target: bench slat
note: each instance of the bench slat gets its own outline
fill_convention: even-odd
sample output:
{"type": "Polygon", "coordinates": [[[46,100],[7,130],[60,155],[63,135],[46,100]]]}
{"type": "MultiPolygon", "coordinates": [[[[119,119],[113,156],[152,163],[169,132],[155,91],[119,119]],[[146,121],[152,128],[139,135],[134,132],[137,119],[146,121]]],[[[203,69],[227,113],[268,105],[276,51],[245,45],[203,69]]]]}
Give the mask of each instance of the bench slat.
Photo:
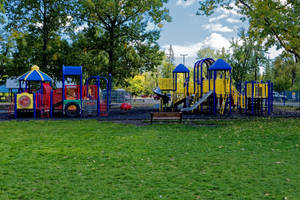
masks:
{"type": "Polygon", "coordinates": [[[151,125],[153,120],[179,120],[180,124],[182,121],[182,113],[180,112],[157,112],[153,113],[149,113],[151,114],[151,125]]]}

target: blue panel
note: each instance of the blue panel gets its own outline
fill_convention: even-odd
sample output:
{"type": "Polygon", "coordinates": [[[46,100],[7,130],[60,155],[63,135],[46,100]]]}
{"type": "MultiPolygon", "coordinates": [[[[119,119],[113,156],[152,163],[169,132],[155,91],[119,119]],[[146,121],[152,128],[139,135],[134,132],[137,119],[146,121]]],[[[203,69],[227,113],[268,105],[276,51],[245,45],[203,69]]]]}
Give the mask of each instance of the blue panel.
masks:
{"type": "Polygon", "coordinates": [[[82,67],[80,66],[63,66],[63,74],[66,75],[81,75],[82,73],[82,67]]]}
{"type": "Polygon", "coordinates": [[[189,73],[190,71],[187,67],[182,64],[179,64],[173,71],[173,73],[189,73]]]}
{"type": "Polygon", "coordinates": [[[220,70],[230,70],[232,69],[230,65],[223,60],[222,59],[218,59],[211,67],[210,66],[208,70],[212,70],[210,71],[215,70],[213,71],[220,70]]]}

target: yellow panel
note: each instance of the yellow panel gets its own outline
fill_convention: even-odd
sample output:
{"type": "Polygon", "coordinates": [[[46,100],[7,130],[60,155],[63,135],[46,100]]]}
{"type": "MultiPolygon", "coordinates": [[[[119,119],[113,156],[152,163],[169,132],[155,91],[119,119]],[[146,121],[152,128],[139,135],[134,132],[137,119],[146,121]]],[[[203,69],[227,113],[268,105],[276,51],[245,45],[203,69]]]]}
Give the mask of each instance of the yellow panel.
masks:
{"type": "Polygon", "coordinates": [[[189,82],[189,92],[190,96],[192,94],[194,94],[194,82],[189,82]]]}
{"type": "Polygon", "coordinates": [[[33,109],[33,94],[30,94],[26,92],[19,94],[17,94],[17,109],[33,109]]]}
{"type": "MultiPolygon", "coordinates": [[[[203,94],[205,94],[206,93],[209,92],[209,80],[203,80],[203,94]]],[[[212,83],[212,81],[211,82],[212,83]]],[[[212,85],[211,85],[212,86],[212,85]]],[[[212,88],[212,87],[211,87],[212,88]]]]}
{"type": "MultiPolygon", "coordinates": [[[[268,84],[264,83],[256,83],[254,84],[254,88],[253,95],[254,93],[254,98],[268,98],[268,84]]],[[[252,83],[248,83],[247,86],[247,96],[250,97],[252,96],[252,83]]]]}
{"type": "Polygon", "coordinates": [[[252,96],[252,84],[250,83],[251,84],[247,84],[247,96],[250,97],[252,96]]]}
{"type": "Polygon", "coordinates": [[[161,78],[157,81],[159,81],[159,88],[162,90],[173,90],[173,79],[171,78],[161,78]]]}

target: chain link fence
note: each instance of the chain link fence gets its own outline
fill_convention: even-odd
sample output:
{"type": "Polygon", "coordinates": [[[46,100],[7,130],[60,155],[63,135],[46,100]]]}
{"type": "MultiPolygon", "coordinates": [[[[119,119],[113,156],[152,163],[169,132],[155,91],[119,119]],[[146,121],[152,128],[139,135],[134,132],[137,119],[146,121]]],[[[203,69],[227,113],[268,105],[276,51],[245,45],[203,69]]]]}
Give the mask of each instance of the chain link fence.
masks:
{"type": "Polygon", "coordinates": [[[300,90],[298,91],[286,91],[278,92],[274,91],[273,94],[273,100],[274,98],[273,104],[276,106],[293,107],[300,107],[300,90]]]}

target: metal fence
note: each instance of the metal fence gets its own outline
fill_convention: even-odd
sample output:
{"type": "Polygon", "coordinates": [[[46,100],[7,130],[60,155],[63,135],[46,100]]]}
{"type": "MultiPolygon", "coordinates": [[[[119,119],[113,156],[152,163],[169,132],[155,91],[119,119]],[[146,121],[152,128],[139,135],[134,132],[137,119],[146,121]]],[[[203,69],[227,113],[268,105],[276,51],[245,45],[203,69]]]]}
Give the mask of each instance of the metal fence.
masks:
{"type": "Polygon", "coordinates": [[[300,90],[298,91],[286,91],[278,92],[274,91],[273,93],[273,97],[274,101],[273,104],[279,106],[287,106],[300,107],[300,90]]]}

